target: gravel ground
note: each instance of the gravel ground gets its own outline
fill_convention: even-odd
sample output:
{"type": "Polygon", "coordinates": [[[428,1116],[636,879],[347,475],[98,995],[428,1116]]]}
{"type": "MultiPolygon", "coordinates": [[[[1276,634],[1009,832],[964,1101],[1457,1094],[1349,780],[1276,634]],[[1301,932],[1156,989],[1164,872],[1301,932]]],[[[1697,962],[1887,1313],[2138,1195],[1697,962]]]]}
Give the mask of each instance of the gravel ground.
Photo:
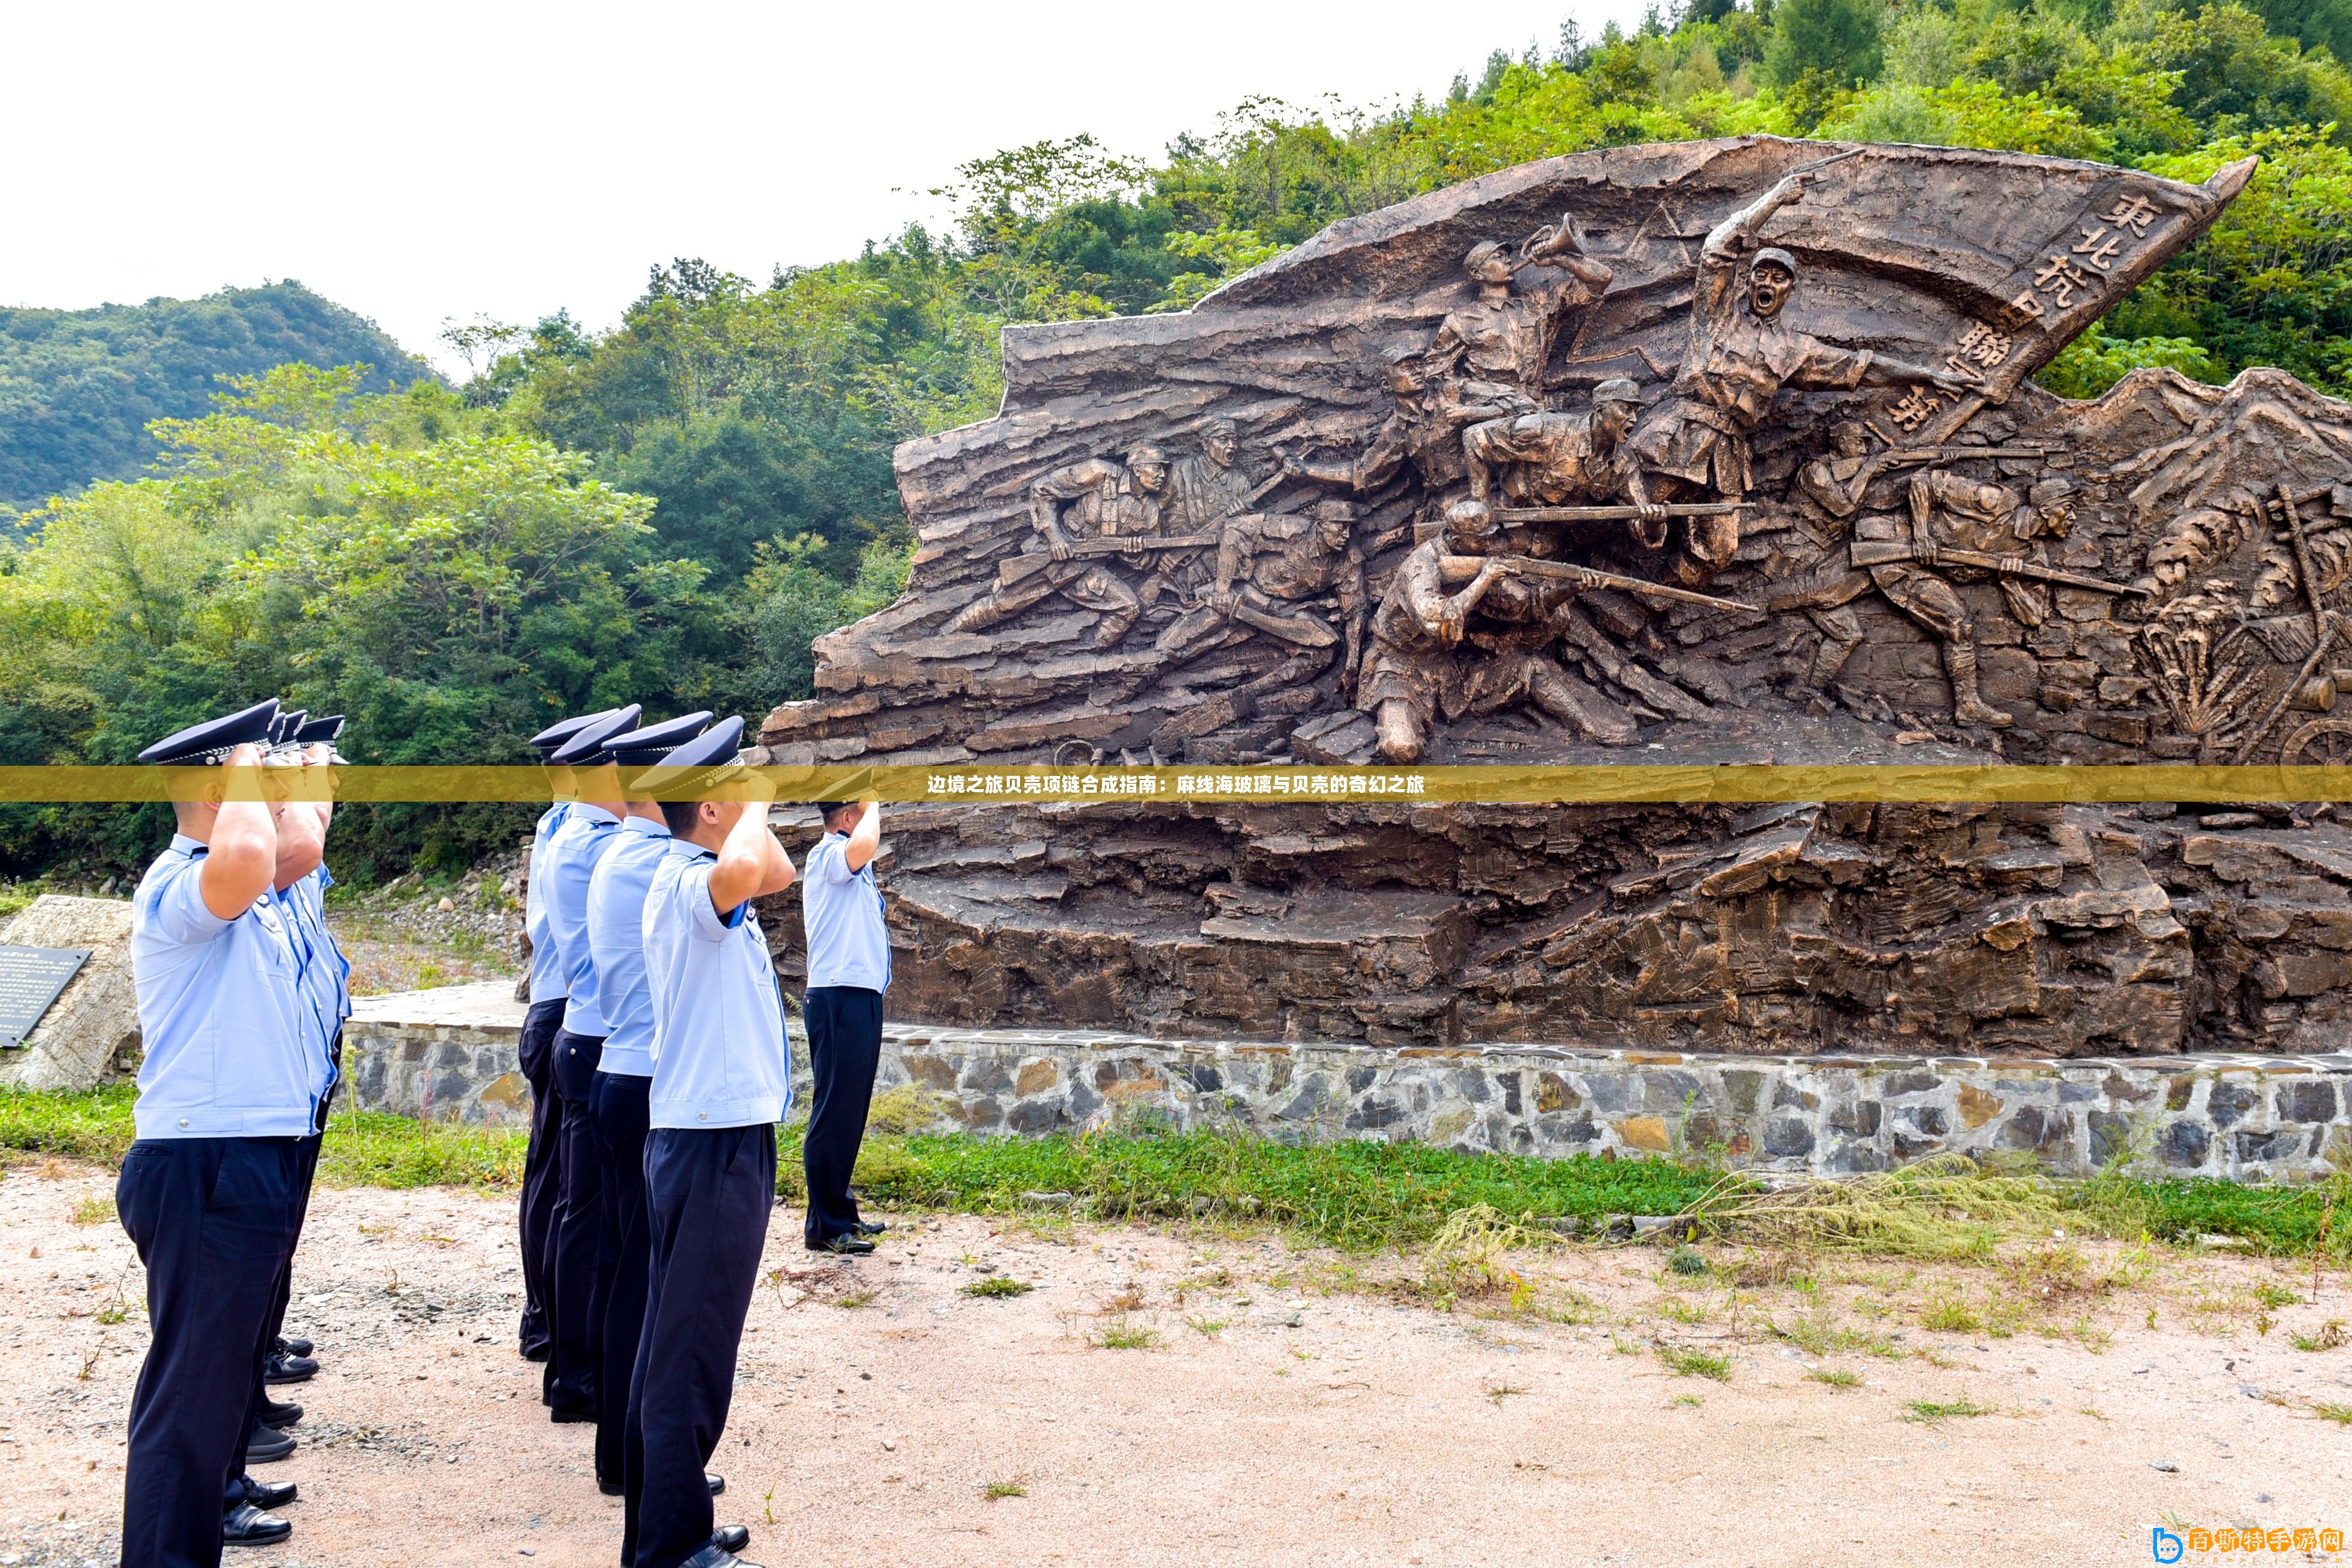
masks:
{"type": "MultiPolygon", "coordinates": [[[[1771,1285],[1746,1292],[1746,1331],[1726,1330],[1729,1292],[1672,1280],[1654,1251],[1560,1249],[1518,1260],[1533,1310],[1486,1317],[1404,1301],[1328,1255],[1286,1252],[1275,1240],[1064,1223],[1000,1226],[965,1216],[903,1220],[876,1259],[835,1264],[798,1249],[796,1215],[777,1213],[719,1468],[730,1481],[719,1518],[753,1527],[752,1563],[2117,1563],[2147,1561],[2155,1525],[2352,1527],[2352,1428],[2315,1417],[2314,1404],[2352,1402],[2352,1350],[2295,1351],[2347,1310],[2339,1277],[2312,1301],[2263,1307],[2257,1288],[2310,1296],[2310,1277],[2244,1260],[2173,1258],[2053,1336],[1907,1333],[1893,1354],[1831,1354],[1851,1388],[1808,1380],[1813,1354],[1758,1327],[1799,1307],[1771,1285]],[[1673,1374],[1652,1340],[1727,1357],[1727,1382],[1673,1374]],[[1921,1423],[1906,1402],[1967,1400],[1991,1413],[1921,1423]],[[961,1287],[1009,1277],[1034,1292],[984,1300],[961,1287]]],[[[367,1189],[320,1192],[299,1260],[292,1330],[318,1339],[325,1370],[289,1393],[308,1408],[294,1457],[260,1473],[302,1484],[287,1546],[232,1554],[237,1565],[608,1564],[616,1552],[619,1505],[593,1489],[586,1429],[549,1425],[512,1338],[519,1284],[509,1196],[367,1189]]],[[[11,1375],[0,1391],[0,1565],[113,1563],[126,1407],[144,1347],[142,1275],[111,1214],[106,1174],[54,1161],[0,1177],[0,1326],[11,1375]]],[[[1829,1281],[1815,1291],[1856,1314],[1902,1281],[1829,1281]]]]}

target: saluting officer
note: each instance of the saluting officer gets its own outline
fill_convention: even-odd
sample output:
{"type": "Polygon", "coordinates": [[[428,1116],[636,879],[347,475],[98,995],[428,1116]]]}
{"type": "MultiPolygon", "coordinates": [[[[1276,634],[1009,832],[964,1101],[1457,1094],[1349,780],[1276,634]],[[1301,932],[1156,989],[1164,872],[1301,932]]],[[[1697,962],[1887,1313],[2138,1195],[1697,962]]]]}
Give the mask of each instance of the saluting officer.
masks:
{"type": "Polygon", "coordinates": [[[630,704],[580,729],[551,759],[570,769],[576,797],[541,860],[549,925],[568,997],[551,1053],[550,1089],[562,1118],[560,1194],[543,1266],[552,1339],[542,1394],[555,1423],[593,1423],[596,1414],[596,1350],[592,1316],[602,1223],[602,1161],[597,1157],[591,1104],[593,1082],[608,1028],[599,1006],[596,976],[587,936],[588,892],[594,867],[616,840],[625,804],[606,739],[638,727],[640,707],[630,704]]]}
{"type": "Polygon", "coordinates": [[[551,1351],[545,1260],[560,1192],[562,1130],[560,1106],[550,1083],[554,1036],[561,1024],[566,1000],[563,972],[549,925],[542,872],[545,849],[568,816],[574,791],[570,770],[552,762],[552,755],[586,727],[613,716],[615,709],[564,719],[530,738],[547,774],[552,802],[539,820],[527,860],[525,928],[530,947],[529,1006],[518,1047],[518,1064],[532,1092],[532,1110],[520,1193],[520,1243],[526,1297],[519,1333],[520,1351],[527,1360],[545,1362],[551,1351]]]}
{"type": "MultiPolygon", "coordinates": [[[[625,816],[589,880],[587,933],[600,1009],[608,1030],[590,1092],[590,1110],[601,1174],[603,1199],[591,1327],[597,1346],[595,1472],[601,1492],[616,1497],[624,1492],[624,1437],[628,1385],[644,1317],[651,1246],[643,1171],[652,1063],[653,1015],[643,948],[643,914],[652,877],[672,837],[659,805],[628,787],[625,771],[625,816]]],[[[614,737],[604,744],[618,768],[633,771],[658,762],[668,751],[703,733],[714,716],[705,710],[614,737]]]]}
{"type": "MultiPolygon", "coordinates": [[[[144,1051],[134,1113],[136,1137],[118,1176],[117,1210],[145,1266],[152,1340],[130,1409],[121,1563],[127,1568],[215,1566],[226,1539],[254,1544],[285,1539],[292,1526],[248,1502],[241,1449],[267,1348],[269,1311],[299,1225],[302,1145],[315,1126],[320,1087],[308,1040],[293,935],[273,891],[289,887],[317,866],[320,848],[319,814],[256,799],[228,799],[226,778],[174,801],[178,830],[133,894],[131,956],[144,1051]]],[[[258,769],[279,706],[272,699],[166,737],[141,753],[142,762],[258,769]]]]}
{"type": "MultiPolygon", "coordinates": [[[[285,918],[298,962],[298,985],[318,1107],[312,1134],[302,1141],[295,1248],[299,1248],[328,1113],[341,1077],[342,1024],[349,1015],[348,963],[326,925],[322,896],[332,880],[322,862],[306,876],[273,894],[285,918]]],[[[297,1443],[284,1429],[300,1421],[304,1413],[300,1404],[271,1398],[267,1385],[308,1380],[318,1369],[310,1341],[287,1339],[282,1331],[290,1299],[291,1249],[280,1274],[267,1324],[268,1346],[252,1397],[246,1449],[247,1465],[272,1462],[289,1457],[297,1443]]],[[[278,766],[324,767],[341,760],[331,745],[343,727],[341,715],[311,721],[302,710],[280,711],[266,762],[278,766]]],[[[295,1500],[295,1483],[267,1486],[247,1479],[245,1500],[265,1509],[295,1500]]],[[[321,846],[331,818],[331,800],[291,801],[286,809],[316,813],[321,846]]]]}
{"type": "Polygon", "coordinates": [[[791,1100],[789,1061],[776,976],[751,900],[788,888],[794,871],[768,825],[765,801],[692,800],[733,779],[742,721],[731,717],[675,750],[640,786],[659,800],[673,837],[653,875],[643,915],[643,941],[655,1028],[645,1174],[652,1242],[648,1302],[630,1386],[625,1443],[624,1563],[632,1568],[730,1568],[750,1538],[741,1526],[715,1531],[706,1467],[726,1427],[742,1327],[755,1287],[774,1191],[777,1127],[791,1100]]]}

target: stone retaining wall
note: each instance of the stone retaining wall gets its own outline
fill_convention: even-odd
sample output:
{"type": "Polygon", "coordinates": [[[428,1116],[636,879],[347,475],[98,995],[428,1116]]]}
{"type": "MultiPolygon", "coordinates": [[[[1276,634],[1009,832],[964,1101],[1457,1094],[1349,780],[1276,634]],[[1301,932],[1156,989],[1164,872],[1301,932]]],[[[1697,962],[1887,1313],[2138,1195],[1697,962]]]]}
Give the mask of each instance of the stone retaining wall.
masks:
{"type": "MultiPolygon", "coordinates": [[[[1095,1031],[982,1030],[899,1024],[886,1029],[882,1086],[911,1084],[934,1096],[942,1126],[1024,1134],[1101,1124],[1122,1114],[1154,1115],[1178,1126],[1237,1125],[1287,1143],[1359,1137],[1543,1155],[1717,1151],[1740,1168],[1831,1175],[1885,1169],[1942,1152],[2024,1154],[2058,1174],[2088,1174],[2123,1150],[2168,1174],[2294,1180],[2352,1166],[2352,1054],[2046,1060],[1775,1058],[1577,1051],[1534,1046],[1425,1048],[1171,1041],[1095,1031]]],[[[500,984],[368,999],[346,1033],[353,1092],[362,1108],[496,1124],[525,1121],[530,1097],[513,1063],[522,1009],[500,984]]],[[[794,1026],[795,1069],[805,1084],[805,1046],[794,1026]]]]}

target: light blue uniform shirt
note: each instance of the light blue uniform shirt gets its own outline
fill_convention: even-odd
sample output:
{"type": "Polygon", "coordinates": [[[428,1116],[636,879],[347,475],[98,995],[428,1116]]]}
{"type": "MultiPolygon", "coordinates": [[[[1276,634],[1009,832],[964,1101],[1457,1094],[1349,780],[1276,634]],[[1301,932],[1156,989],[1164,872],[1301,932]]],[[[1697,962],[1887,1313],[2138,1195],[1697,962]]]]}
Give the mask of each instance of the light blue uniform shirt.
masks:
{"type": "Polygon", "coordinates": [[[644,913],[653,877],[672,839],[663,821],[631,816],[623,819],[614,842],[597,864],[591,880],[588,904],[588,936],[597,979],[598,1002],[609,1029],[598,1067],[606,1073],[639,1077],[653,1076],[653,1006],[645,957],[644,913]]]}
{"type": "Polygon", "coordinates": [[[175,833],[169,849],[150,866],[134,894],[131,952],[144,1052],[134,1116],[137,1138],[301,1137],[312,1132],[317,1079],[308,1040],[314,1026],[300,990],[299,955],[284,904],[268,892],[233,920],[222,920],[205,908],[199,885],[205,845],[175,833]]]}
{"type": "Polygon", "coordinates": [[[643,945],[655,1023],[649,1126],[708,1130],[781,1122],[791,1102],[792,1092],[780,994],[761,927],[747,901],[722,921],[713,908],[708,887],[716,852],[673,838],[654,873],[643,916],[643,945]]]}
{"type": "Polygon", "coordinates": [[[551,933],[547,925],[548,904],[543,883],[544,852],[548,844],[567,818],[571,802],[557,802],[540,818],[528,858],[526,897],[526,931],[531,946],[530,998],[532,1004],[562,998],[565,993],[563,975],[551,933]]]}
{"type": "Polygon", "coordinates": [[[322,1103],[339,1074],[333,1053],[334,1041],[351,1010],[348,986],[350,965],[327,927],[322,900],[326,888],[332,885],[332,877],[322,865],[277,896],[289,916],[289,936],[299,964],[299,987],[306,1009],[307,1044],[314,1052],[314,1095],[322,1103]]]}
{"type": "Polygon", "coordinates": [[[565,821],[551,838],[542,860],[542,874],[547,885],[548,925],[558,958],[568,999],[562,1028],[580,1036],[602,1038],[609,1031],[600,1007],[597,980],[587,934],[588,887],[597,862],[617,840],[619,817],[588,802],[572,802],[565,821]]]}
{"type": "Polygon", "coordinates": [[[882,899],[871,861],[853,873],[845,856],[850,835],[829,831],[809,852],[802,880],[804,924],[808,946],[806,987],[853,987],[886,993],[890,978],[890,957],[882,899]]]}

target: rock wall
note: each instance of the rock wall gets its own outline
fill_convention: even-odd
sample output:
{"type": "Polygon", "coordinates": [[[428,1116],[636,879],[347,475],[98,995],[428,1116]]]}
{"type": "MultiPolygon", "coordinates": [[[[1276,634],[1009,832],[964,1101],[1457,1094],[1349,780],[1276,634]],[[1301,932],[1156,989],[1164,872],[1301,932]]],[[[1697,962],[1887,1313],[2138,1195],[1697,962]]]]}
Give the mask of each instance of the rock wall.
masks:
{"type": "MultiPolygon", "coordinates": [[[[1106,1031],[957,1029],[887,1024],[879,1082],[922,1090],[942,1127],[1015,1135],[1097,1127],[1139,1117],[1169,1125],[1233,1127],[1294,1143],[1361,1137],[1523,1155],[1713,1153],[1738,1169],[1831,1175],[1885,1169],[1945,1152],[2020,1158],[2057,1174],[2085,1175],[2120,1155],[2147,1171],[2277,1180],[2321,1176],[2352,1161],[2352,1055],[2103,1059],[1774,1057],[1579,1051],[1549,1046],[1388,1049],[1323,1042],[1174,1041],[1106,1031]]],[[[513,1064],[521,1012],[492,985],[373,999],[346,1036],[355,1101],[362,1109],[499,1125],[527,1122],[529,1098],[513,1064]]],[[[794,1024],[795,1070],[805,1085],[805,1044],[794,1024]]]]}
{"type": "MultiPolygon", "coordinates": [[[[2186,1051],[2324,1052],[2344,1049],[2352,1003],[2352,826],[2283,805],[2190,814],[2178,808],[1948,805],[1610,806],[1130,804],[891,807],[882,868],[894,947],[893,1011],[941,1025],[1113,1029],[1160,1037],[1345,1041],[1401,1048],[1540,1040],[1586,1048],[1776,1054],[2169,1055],[2186,1051]]],[[[797,985],[803,951],[797,892],[762,911],[780,971],[797,985]]],[[[797,859],[815,835],[813,817],[786,813],[779,828],[797,859]]]]}

